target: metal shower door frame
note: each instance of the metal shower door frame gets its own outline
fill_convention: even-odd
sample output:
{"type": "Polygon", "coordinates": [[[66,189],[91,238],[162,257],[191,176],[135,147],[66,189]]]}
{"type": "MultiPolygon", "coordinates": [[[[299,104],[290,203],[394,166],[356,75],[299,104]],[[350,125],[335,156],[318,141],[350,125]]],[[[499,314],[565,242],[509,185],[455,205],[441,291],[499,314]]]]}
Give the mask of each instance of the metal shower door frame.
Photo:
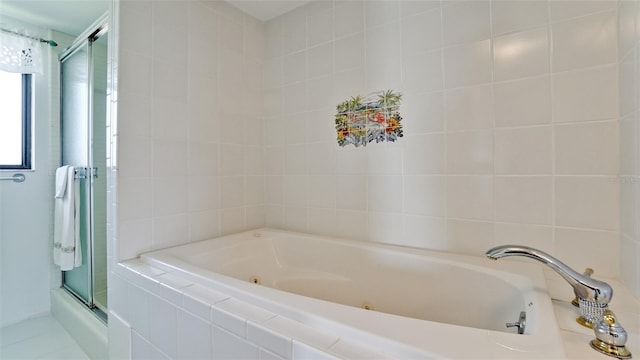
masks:
{"type": "MultiPolygon", "coordinates": [[[[87,167],[83,169],[85,174],[84,179],[80,178],[78,181],[84,181],[88,196],[88,205],[87,224],[88,238],[86,242],[87,250],[87,295],[86,299],[65,283],[65,271],[62,272],[62,287],[89,308],[102,320],[106,321],[107,310],[95,303],[95,285],[94,253],[93,242],[95,231],[94,196],[93,187],[93,180],[97,173],[94,169],[93,147],[94,119],[94,101],[93,97],[94,79],[94,72],[93,43],[108,32],[108,16],[105,14],[80,35],[66,50],[59,55],[59,63],[61,64],[86,46],[88,59],[87,64],[88,81],[87,86],[88,102],[86,118],[87,124],[87,141],[85,145],[88,150],[87,167]]],[[[64,120],[62,114],[62,105],[61,108],[60,123],[61,127],[60,146],[61,156],[63,151],[63,145],[62,128],[64,120]]],[[[62,103],[62,65],[60,71],[60,100],[62,103]]]]}

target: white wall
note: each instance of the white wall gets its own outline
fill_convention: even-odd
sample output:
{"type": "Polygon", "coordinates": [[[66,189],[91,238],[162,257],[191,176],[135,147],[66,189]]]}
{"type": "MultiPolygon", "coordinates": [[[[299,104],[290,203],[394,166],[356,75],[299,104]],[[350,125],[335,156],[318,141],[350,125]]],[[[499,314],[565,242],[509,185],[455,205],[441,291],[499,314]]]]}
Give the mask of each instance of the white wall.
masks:
{"type": "Polygon", "coordinates": [[[142,252],[263,226],[263,172],[262,123],[260,118],[263,39],[262,24],[224,2],[172,1],[141,2],[137,1],[124,1],[119,4],[118,71],[117,96],[117,130],[112,125],[112,131],[117,138],[119,156],[113,170],[117,170],[118,211],[117,216],[118,260],[133,258],[142,252]]]}
{"type": "Polygon", "coordinates": [[[314,2],[266,23],[265,92],[265,209],[267,226],[345,237],[481,255],[495,244],[516,243],[545,249],[578,270],[593,266],[598,277],[619,275],[618,92],[616,2],[498,1],[442,2],[414,1],[375,1],[323,2],[314,2]],[[386,89],[398,90],[404,94],[401,108],[405,136],[396,143],[370,144],[365,148],[338,147],[333,128],[334,106],[350,97],[386,89]]]}
{"type": "Polygon", "coordinates": [[[556,2],[436,2],[386,1],[314,2],[264,24],[266,45],[261,44],[263,25],[223,2],[123,2],[119,5],[120,25],[117,95],[118,189],[117,260],[132,258],[145,251],[264,225],[359,239],[477,254],[498,243],[522,243],[549,251],[575,268],[595,267],[596,276],[618,276],[620,253],[617,28],[616,1],[556,2]],[[402,91],[405,137],[396,143],[372,144],[365,149],[338,148],[332,124],[335,104],[351,96],[389,88],[402,91]]]}
{"type": "MultiPolygon", "coordinates": [[[[26,175],[25,183],[17,183],[6,181],[0,181],[0,327],[20,321],[32,316],[50,312],[50,289],[60,286],[60,271],[52,264],[52,207],[53,169],[59,160],[57,139],[59,113],[57,103],[59,90],[57,56],[73,39],[65,35],[54,31],[47,33],[60,45],[56,48],[45,47],[43,74],[34,75],[34,110],[33,129],[35,156],[35,171],[20,171],[26,175]]],[[[0,171],[0,176],[10,176],[18,171],[0,171]]]]}
{"type": "MultiPolygon", "coordinates": [[[[27,177],[23,183],[15,183],[11,181],[0,181],[0,244],[1,250],[0,259],[0,326],[11,324],[32,316],[49,312],[50,302],[51,274],[50,218],[49,136],[48,109],[49,104],[48,83],[49,68],[45,66],[46,74],[34,76],[34,112],[35,118],[33,130],[35,149],[35,171],[19,171],[27,177]]],[[[1,171],[0,176],[10,176],[18,171],[1,171]]]]}
{"type": "Polygon", "coordinates": [[[117,24],[110,31],[110,65],[117,75],[112,81],[108,96],[110,117],[107,129],[110,139],[107,152],[109,173],[108,198],[109,279],[110,352],[112,357],[129,356],[129,339],[145,332],[136,327],[131,334],[126,323],[133,321],[127,309],[138,303],[122,303],[129,292],[114,272],[115,262],[135,257],[142,252],[264,226],[263,126],[260,115],[262,90],[263,24],[224,2],[216,1],[113,1],[111,24],[117,24]]]}
{"type": "Polygon", "coordinates": [[[638,66],[640,59],[640,2],[635,1],[619,1],[618,5],[619,21],[619,47],[620,115],[620,167],[621,201],[620,205],[621,221],[620,236],[621,266],[621,278],[636,296],[640,299],[640,227],[639,213],[640,197],[640,177],[639,172],[640,150],[638,143],[640,132],[638,125],[638,119],[640,108],[640,70],[638,66]]]}

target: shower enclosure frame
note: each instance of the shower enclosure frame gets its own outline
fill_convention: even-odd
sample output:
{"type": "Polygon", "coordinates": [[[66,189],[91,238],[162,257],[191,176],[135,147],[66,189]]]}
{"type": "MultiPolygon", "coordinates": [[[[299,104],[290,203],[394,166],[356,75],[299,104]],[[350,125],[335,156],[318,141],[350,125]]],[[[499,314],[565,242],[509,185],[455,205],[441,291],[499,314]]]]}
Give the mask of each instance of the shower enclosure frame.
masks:
{"type": "Polygon", "coordinates": [[[65,119],[64,118],[62,102],[63,98],[63,62],[86,47],[87,51],[87,69],[88,81],[87,86],[88,94],[86,114],[88,136],[84,145],[88,153],[88,167],[78,168],[77,181],[83,180],[90,182],[87,186],[88,190],[87,202],[88,212],[85,225],[88,233],[87,241],[82,243],[86,246],[87,284],[87,297],[82,295],[66,283],[66,271],[62,271],[62,282],[61,287],[90,309],[97,317],[106,322],[108,309],[95,301],[95,286],[96,280],[94,251],[95,219],[95,200],[93,188],[94,180],[99,175],[94,162],[93,140],[94,134],[94,90],[95,82],[93,48],[92,44],[108,32],[108,14],[104,14],[84,32],[66,49],[59,55],[60,71],[60,100],[61,104],[60,113],[60,150],[61,162],[63,162],[64,144],[63,128],[65,119]]]}

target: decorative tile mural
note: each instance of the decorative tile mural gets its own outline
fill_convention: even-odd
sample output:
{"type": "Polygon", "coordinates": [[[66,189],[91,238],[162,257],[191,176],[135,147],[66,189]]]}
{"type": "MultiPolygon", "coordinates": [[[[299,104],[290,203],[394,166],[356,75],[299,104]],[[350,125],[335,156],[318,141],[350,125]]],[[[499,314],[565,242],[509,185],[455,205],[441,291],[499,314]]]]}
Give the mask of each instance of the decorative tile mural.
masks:
{"type": "Polygon", "coordinates": [[[377,143],[385,141],[393,142],[403,136],[403,132],[399,110],[402,94],[387,90],[363,97],[359,95],[336,105],[335,126],[337,133],[337,142],[342,147],[351,144],[357,147],[364,146],[373,141],[377,143]]]}

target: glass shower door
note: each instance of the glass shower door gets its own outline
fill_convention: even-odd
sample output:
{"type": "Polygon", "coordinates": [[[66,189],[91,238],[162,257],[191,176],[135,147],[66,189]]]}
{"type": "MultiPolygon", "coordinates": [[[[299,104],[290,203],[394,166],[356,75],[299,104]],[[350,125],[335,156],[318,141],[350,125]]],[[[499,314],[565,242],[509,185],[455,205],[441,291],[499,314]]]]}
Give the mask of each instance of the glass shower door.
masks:
{"type": "Polygon", "coordinates": [[[82,252],[82,266],[63,272],[63,287],[72,293],[103,318],[106,318],[107,308],[106,197],[106,110],[107,68],[107,43],[106,28],[101,26],[84,40],[63,54],[60,60],[61,64],[61,135],[62,165],[74,165],[78,172],[76,181],[80,188],[80,206],[78,213],[82,252]]]}
{"type": "MultiPolygon", "coordinates": [[[[90,46],[87,42],[65,57],[61,63],[61,148],[62,152],[61,165],[71,165],[80,170],[89,168],[89,110],[90,106],[89,79],[90,72],[89,63],[90,46]]],[[[90,296],[91,292],[89,280],[90,269],[88,260],[90,229],[90,189],[86,177],[82,178],[82,172],[78,172],[77,180],[80,190],[80,208],[78,213],[82,255],[82,265],[71,270],[63,273],[63,285],[87,304],[91,302],[90,296]]]]}
{"type": "Polygon", "coordinates": [[[107,231],[106,224],[107,198],[106,155],[107,89],[107,32],[91,42],[93,75],[92,100],[91,163],[96,175],[91,177],[92,187],[92,239],[93,265],[92,278],[94,304],[104,312],[107,313],[107,231]]]}

